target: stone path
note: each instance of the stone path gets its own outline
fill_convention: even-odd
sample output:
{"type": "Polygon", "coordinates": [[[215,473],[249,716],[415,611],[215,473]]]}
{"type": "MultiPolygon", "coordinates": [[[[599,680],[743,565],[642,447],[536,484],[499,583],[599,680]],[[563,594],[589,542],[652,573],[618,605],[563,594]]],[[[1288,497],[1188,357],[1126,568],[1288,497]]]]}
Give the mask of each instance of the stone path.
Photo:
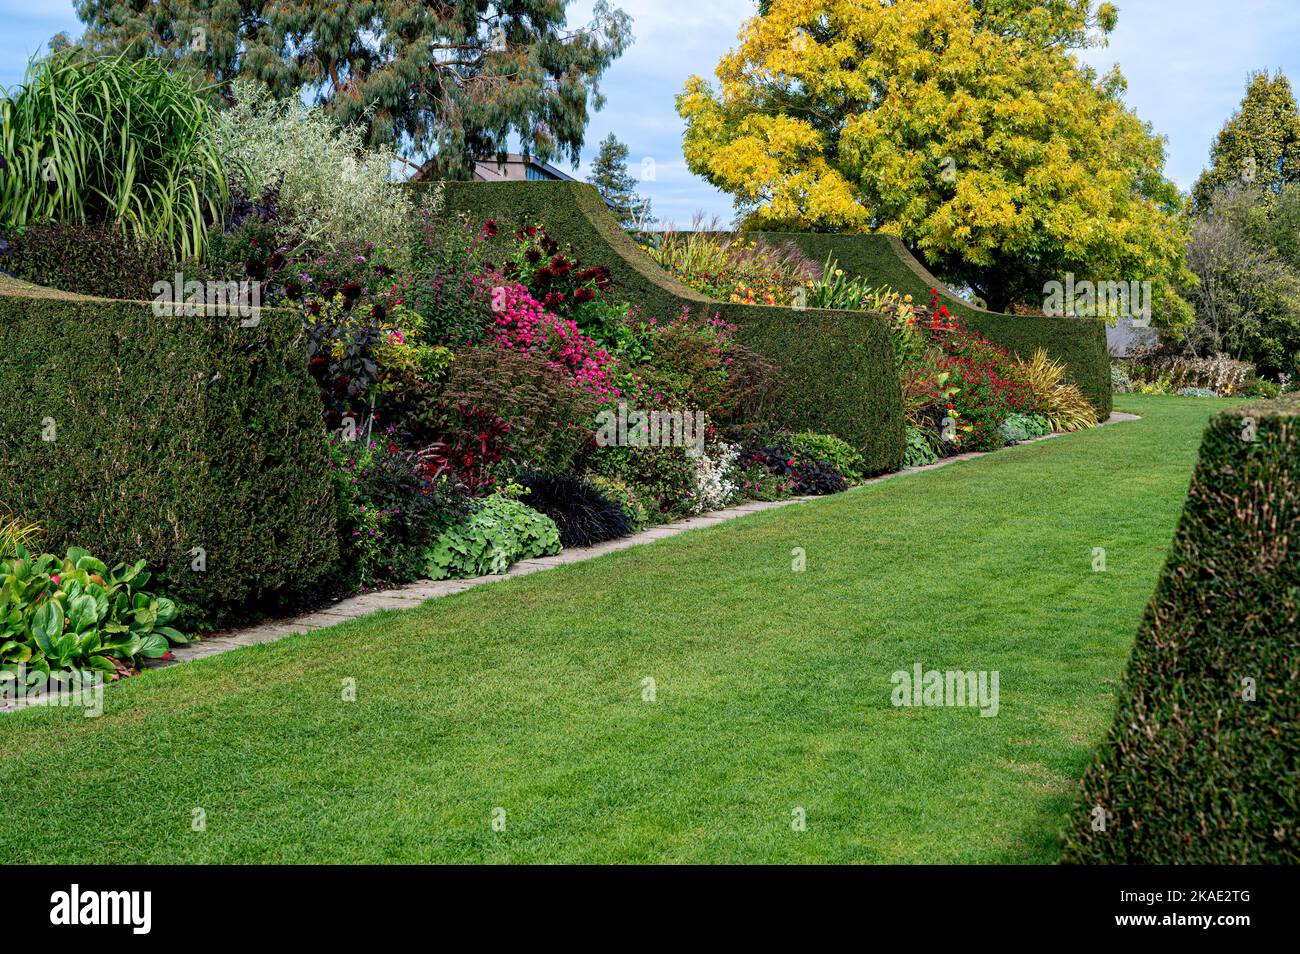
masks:
{"type": "MultiPolygon", "coordinates": [[[[473,587],[590,559],[755,513],[825,498],[817,497],[795,497],[774,502],[751,502],[650,528],[635,535],[583,548],[569,548],[554,556],[525,560],[515,564],[506,574],[445,581],[424,581],[340,600],[306,615],[289,619],[265,622],[249,628],[214,633],[191,645],[173,648],[173,660],[146,660],[147,668],[161,668],[255,644],[274,642],[291,635],[324,628],[382,610],[413,608],[427,601],[467,590],[473,587]]],[[[927,466],[911,468],[869,479],[859,486],[865,486],[987,455],[994,451],[969,453],[946,458],[927,466]]],[[[1101,426],[1140,419],[1135,415],[1115,412],[1101,426]]],[[[7,702],[0,706],[0,712],[20,707],[7,702]]],[[[1024,443],[1035,443],[1061,435],[1051,434],[1024,443]]]]}

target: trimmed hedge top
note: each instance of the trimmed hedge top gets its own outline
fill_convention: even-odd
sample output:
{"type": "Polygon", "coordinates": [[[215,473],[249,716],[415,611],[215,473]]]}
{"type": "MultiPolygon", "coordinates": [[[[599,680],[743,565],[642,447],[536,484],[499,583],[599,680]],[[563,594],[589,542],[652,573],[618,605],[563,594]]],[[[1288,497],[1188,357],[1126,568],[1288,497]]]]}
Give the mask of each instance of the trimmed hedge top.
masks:
{"type": "Polygon", "coordinates": [[[1205,432],[1198,462],[1168,560],[1141,624],[1110,736],[1083,780],[1082,796],[1065,833],[1064,859],[1075,863],[1243,864],[1300,862],[1300,675],[1296,668],[1300,653],[1300,394],[1273,402],[1237,407],[1216,416],[1205,432]]]}
{"type": "Polygon", "coordinates": [[[9,281],[0,285],[0,395],[0,509],[43,525],[46,548],[60,553],[69,545],[82,546],[112,562],[145,559],[156,576],[150,588],[171,597],[186,610],[186,630],[224,622],[229,612],[278,608],[320,584],[336,568],[335,498],[316,388],[307,373],[300,342],[301,322],[292,312],[263,307],[256,327],[241,327],[239,317],[155,315],[147,303],[118,302],[29,288],[9,281]]]}
{"type": "Polygon", "coordinates": [[[1039,347],[1045,349],[1051,358],[1064,364],[1071,380],[1076,383],[1104,421],[1113,409],[1109,359],[1104,322],[1070,317],[1016,316],[992,312],[963,300],[927,270],[896,236],[883,234],[782,233],[758,232],[750,234],[776,246],[789,241],[821,265],[831,255],[847,274],[861,276],[874,285],[886,284],[901,294],[911,294],[916,301],[929,302],[931,288],[938,289],[941,302],[969,328],[1028,360],[1039,347]]]}
{"type": "MultiPolygon", "coordinates": [[[[611,216],[595,188],[578,182],[555,182],[445,183],[446,211],[466,214],[479,221],[494,219],[502,230],[493,244],[502,251],[513,239],[513,232],[520,224],[542,224],[561,245],[569,245],[586,264],[608,266],[617,293],[647,313],[663,319],[675,317],[685,308],[717,315],[738,327],[737,341],[777,363],[783,371],[780,423],[794,430],[829,431],[861,451],[872,474],[899,468],[905,451],[905,427],[899,383],[888,328],[881,317],[861,312],[791,309],[717,302],[678,282],[639,249],[611,216]]],[[[412,188],[434,188],[432,184],[419,184],[412,188]]]]}

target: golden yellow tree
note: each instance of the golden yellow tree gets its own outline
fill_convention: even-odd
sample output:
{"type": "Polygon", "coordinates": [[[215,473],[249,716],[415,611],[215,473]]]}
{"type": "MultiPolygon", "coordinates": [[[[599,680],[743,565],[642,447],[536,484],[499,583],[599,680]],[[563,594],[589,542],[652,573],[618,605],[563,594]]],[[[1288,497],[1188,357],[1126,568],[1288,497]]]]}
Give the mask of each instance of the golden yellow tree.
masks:
{"type": "Polygon", "coordinates": [[[742,28],[739,45],[717,65],[718,87],[693,76],[677,100],[687,126],[683,149],[690,169],[734,196],[748,228],[880,231],[897,234],[945,278],[971,286],[993,308],[1042,303],[1044,283],[1072,272],[1080,279],[1152,281],[1159,319],[1177,327],[1191,312],[1171,288],[1187,278],[1179,191],[1163,176],[1164,141],[1122,104],[1123,79],[1116,69],[1103,77],[1080,65],[1073,51],[1102,39],[1115,24],[1115,8],[1087,0],[894,0],[769,0],[742,28]]]}

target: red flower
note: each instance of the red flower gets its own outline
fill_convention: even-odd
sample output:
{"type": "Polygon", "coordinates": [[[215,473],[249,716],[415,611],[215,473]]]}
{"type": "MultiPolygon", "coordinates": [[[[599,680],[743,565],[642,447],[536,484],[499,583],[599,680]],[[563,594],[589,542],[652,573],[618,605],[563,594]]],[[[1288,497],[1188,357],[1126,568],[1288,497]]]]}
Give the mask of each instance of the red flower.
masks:
{"type": "Polygon", "coordinates": [[[485,238],[493,238],[498,234],[499,228],[494,219],[487,219],[483,228],[483,234],[485,238]]]}

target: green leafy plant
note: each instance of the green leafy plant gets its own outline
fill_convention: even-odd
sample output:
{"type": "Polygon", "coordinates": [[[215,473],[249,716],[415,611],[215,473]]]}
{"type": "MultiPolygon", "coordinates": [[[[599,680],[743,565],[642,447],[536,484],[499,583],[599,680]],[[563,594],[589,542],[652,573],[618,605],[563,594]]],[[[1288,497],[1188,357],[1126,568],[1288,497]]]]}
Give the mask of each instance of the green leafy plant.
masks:
{"type": "Polygon", "coordinates": [[[0,673],[15,677],[20,669],[49,676],[67,674],[84,680],[98,673],[110,678],[126,674],[144,657],[155,658],[165,655],[171,645],[189,642],[180,632],[168,625],[178,616],[173,601],[143,590],[150,578],[142,559],[130,567],[121,563],[111,569],[82,548],[72,547],[62,559],[49,553],[34,557],[20,544],[13,558],[0,562],[0,673]]]}
{"type": "Polygon", "coordinates": [[[738,492],[743,498],[761,501],[771,501],[785,499],[793,494],[792,479],[774,474],[766,467],[758,463],[753,463],[738,471],[735,480],[738,492]]]}
{"type": "Polygon", "coordinates": [[[937,461],[937,456],[930,442],[920,430],[909,425],[907,429],[907,448],[903,464],[904,468],[927,466],[937,461]]]}
{"type": "Polygon", "coordinates": [[[587,475],[588,482],[612,502],[619,506],[627,516],[631,531],[636,532],[647,526],[651,520],[639,494],[631,487],[619,479],[598,475],[587,475]]]}
{"type": "Polygon", "coordinates": [[[421,577],[426,543],[454,524],[465,514],[464,495],[451,480],[428,478],[413,457],[401,451],[388,435],[380,435],[377,440],[331,441],[332,470],[337,488],[339,547],[345,574],[344,585],[351,589],[409,581],[421,577]]]}
{"type": "Polygon", "coordinates": [[[1256,378],[1249,383],[1245,396],[1257,398],[1274,399],[1280,396],[1282,392],[1281,384],[1262,378],[1256,378]]]}
{"type": "Polygon", "coordinates": [[[883,311],[900,300],[900,296],[887,285],[874,286],[864,278],[846,273],[839,265],[837,260],[828,255],[818,278],[807,285],[807,307],[853,310],[883,311]]]}
{"type": "Polygon", "coordinates": [[[1051,425],[1044,416],[1037,414],[1012,414],[999,426],[999,431],[1007,444],[1013,444],[1035,439],[1051,433],[1051,425]]]}
{"type": "Polygon", "coordinates": [[[865,475],[866,464],[861,455],[845,442],[834,435],[807,432],[784,436],[783,444],[803,458],[825,462],[841,473],[849,484],[860,482],[865,475]]]}
{"type": "Polygon", "coordinates": [[[443,532],[425,554],[425,571],[432,580],[505,573],[518,560],[556,554],[561,550],[559,530],[553,520],[506,493],[499,492],[477,501],[466,519],[443,532]]]}
{"type": "Polygon", "coordinates": [[[596,448],[587,464],[592,473],[618,479],[632,487],[645,501],[648,515],[652,522],[662,522],[687,513],[696,489],[696,476],[692,458],[680,447],[609,446],[596,448]]]}
{"type": "Polygon", "coordinates": [[[208,222],[220,219],[229,191],[215,134],[209,90],[196,88],[187,76],[169,70],[161,58],[98,58],[74,47],[31,62],[22,83],[0,99],[0,155],[7,166],[0,180],[0,224],[13,229],[51,220],[114,222],[133,238],[164,241],[181,258],[195,258],[202,249],[208,222]]]}

